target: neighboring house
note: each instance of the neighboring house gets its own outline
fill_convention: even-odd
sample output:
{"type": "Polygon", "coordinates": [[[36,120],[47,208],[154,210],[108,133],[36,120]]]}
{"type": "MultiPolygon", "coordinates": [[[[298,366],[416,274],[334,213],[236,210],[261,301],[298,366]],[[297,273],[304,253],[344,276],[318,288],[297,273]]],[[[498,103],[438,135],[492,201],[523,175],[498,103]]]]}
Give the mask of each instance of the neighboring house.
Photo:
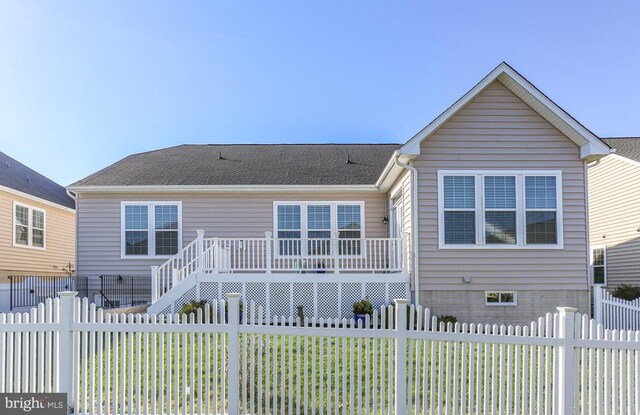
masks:
{"type": "Polygon", "coordinates": [[[351,303],[367,295],[377,306],[401,295],[428,307],[437,315],[452,314],[462,321],[527,322],[561,305],[589,309],[589,272],[586,165],[609,153],[609,148],[504,62],[437,118],[405,144],[243,145],[188,145],[132,155],[68,187],[78,195],[78,272],[95,280],[101,274],[143,275],[152,279],[152,312],[174,312],[188,299],[217,299],[232,291],[240,291],[244,298],[269,307],[275,314],[289,315],[301,303],[307,315],[322,317],[351,317],[351,303]],[[206,232],[196,238],[198,228],[206,232]]]}
{"type": "Polygon", "coordinates": [[[613,149],[612,154],[589,166],[589,186],[590,204],[589,208],[592,273],[593,284],[600,284],[612,289],[622,283],[640,286],[640,137],[637,138],[614,138],[602,139],[613,149]]]}
{"type": "Polygon", "coordinates": [[[7,282],[7,275],[63,275],[75,266],[75,201],[67,195],[65,188],[1,152],[0,153],[0,282],[7,282]]]}

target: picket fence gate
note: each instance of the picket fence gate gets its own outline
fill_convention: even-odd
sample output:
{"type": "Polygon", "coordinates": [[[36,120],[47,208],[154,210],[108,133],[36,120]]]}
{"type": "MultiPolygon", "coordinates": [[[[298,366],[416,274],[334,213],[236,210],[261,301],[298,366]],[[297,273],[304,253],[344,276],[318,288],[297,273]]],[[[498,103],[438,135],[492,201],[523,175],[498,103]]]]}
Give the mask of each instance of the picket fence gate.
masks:
{"type": "Polygon", "coordinates": [[[329,319],[305,319],[270,316],[268,310],[240,302],[239,294],[230,294],[227,302],[216,303],[194,315],[110,315],[67,292],[27,313],[0,314],[0,392],[68,392],[68,405],[74,413],[91,414],[367,414],[640,414],[640,332],[608,330],[571,308],[562,308],[526,326],[510,326],[440,323],[423,307],[406,306],[407,300],[395,300],[395,306],[382,307],[364,321],[329,319]]]}
{"type": "Polygon", "coordinates": [[[640,330],[640,298],[632,301],[629,301],[615,297],[606,290],[600,286],[594,286],[593,290],[594,316],[595,320],[606,328],[610,329],[625,330],[640,330]]]}

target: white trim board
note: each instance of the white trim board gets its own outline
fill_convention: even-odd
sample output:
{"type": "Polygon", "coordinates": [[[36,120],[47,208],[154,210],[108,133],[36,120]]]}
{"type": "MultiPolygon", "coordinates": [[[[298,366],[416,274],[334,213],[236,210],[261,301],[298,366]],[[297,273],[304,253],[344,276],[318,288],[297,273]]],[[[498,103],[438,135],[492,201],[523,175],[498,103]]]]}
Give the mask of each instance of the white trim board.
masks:
{"type": "Polygon", "coordinates": [[[414,136],[398,151],[402,154],[411,154],[416,155],[420,154],[420,144],[490,85],[495,81],[499,81],[507,88],[524,101],[534,110],[580,147],[580,155],[582,159],[594,160],[610,153],[610,148],[597,137],[546,96],[521,75],[504,62],[499,65],[477,84],[457,101],[414,136]]]}

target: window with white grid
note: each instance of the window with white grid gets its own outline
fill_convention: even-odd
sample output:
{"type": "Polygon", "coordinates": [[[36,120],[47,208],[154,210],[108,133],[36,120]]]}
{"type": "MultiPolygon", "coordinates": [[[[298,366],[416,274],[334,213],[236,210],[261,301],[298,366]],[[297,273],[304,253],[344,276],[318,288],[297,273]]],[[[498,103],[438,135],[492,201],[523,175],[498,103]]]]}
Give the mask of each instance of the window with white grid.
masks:
{"type": "Polygon", "coordinates": [[[607,281],[606,262],[606,247],[602,246],[603,247],[596,247],[592,248],[591,253],[591,258],[593,278],[593,285],[606,285],[607,281]]]}
{"type": "Polygon", "coordinates": [[[563,244],[562,232],[561,171],[438,171],[439,236],[439,248],[492,248],[496,249],[517,248],[562,248],[563,244]]]}
{"type": "Polygon", "coordinates": [[[157,257],[167,257],[175,254],[179,251],[181,244],[181,202],[122,202],[121,210],[122,216],[121,236],[122,240],[121,253],[122,257],[138,257],[142,256],[157,257]]]}
{"type": "Polygon", "coordinates": [[[331,254],[331,239],[336,231],[343,240],[338,244],[340,255],[347,255],[360,254],[361,239],[364,238],[364,202],[274,202],[274,235],[279,239],[277,243],[279,255],[310,255],[327,256],[331,254]],[[300,238],[308,240],[305,244],[301,244],[300,238]]]}
{"type": "Polygon", "coordinates": [[[20,246],[41,249],[45,249],[45,211],[34,207],[17,203],[14,203],[14,246],[20,246]]]}

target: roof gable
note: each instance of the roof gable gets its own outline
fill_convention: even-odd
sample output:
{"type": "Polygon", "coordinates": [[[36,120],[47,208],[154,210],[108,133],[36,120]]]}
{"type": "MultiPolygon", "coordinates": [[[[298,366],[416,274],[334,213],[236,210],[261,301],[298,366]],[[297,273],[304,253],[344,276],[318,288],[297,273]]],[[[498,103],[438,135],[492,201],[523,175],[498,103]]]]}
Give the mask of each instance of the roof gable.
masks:
{"type": "Polygon", "coordinates": [[[0,186],[56,204],[66,208],[75,209],[75,202],[66,192],[65,188],[39,173],[5,154],[0,151],[0,186]]]}
{"type": "Polygon", "coordinates": [[[494,82],[498,81],[521,99],[535,111],[577,145],[580,149],[581,159],[596,159],[609,153],[609,147],[590,131],[567,113],[507,64],[503,62],[477,84],[462,97],[407,142],[399,151],[403,154],[420,155],[420,143],[427,138],[494,82]]]}

